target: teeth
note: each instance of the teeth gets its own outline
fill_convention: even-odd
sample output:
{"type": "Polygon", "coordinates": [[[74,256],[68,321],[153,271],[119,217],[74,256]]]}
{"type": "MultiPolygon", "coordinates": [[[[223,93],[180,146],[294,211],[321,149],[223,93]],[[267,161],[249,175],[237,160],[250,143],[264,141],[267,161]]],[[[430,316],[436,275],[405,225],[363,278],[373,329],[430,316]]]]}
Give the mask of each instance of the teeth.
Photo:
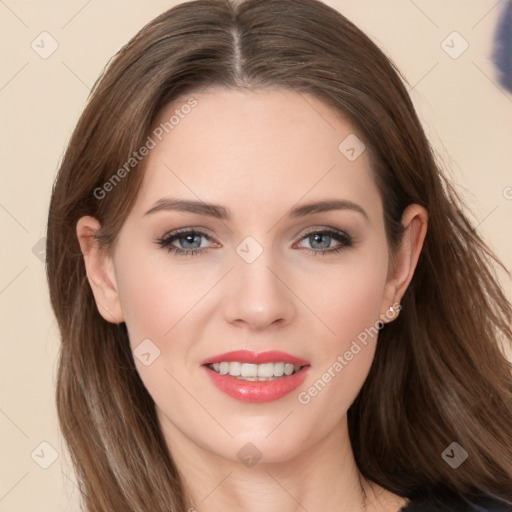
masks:
{"type": "MultiPolygon", "coordinates": [[[[251,377],[257,377],[258,375],[258,365],[254,364],[250,364],[244,363],[242,364],[241,364],[239,372],[233,374],[234,376],[251,377]]],[[[230,369],[235,365],[240,365],[240,363],[232,362],[230,364],[230,369]]]]}
{"type": "Polygon", "coordinates": [[[278,362],[280,363],[274,363],[274,376],[279,377],[283,375],[284,375],[284,373],[285,363],[278,362]]]}
{"type": "Polygon", "coordinates": [[[233,362],[229,364],[229,375],[234,376],[240,376],[241,374],[241,364],[238,362],[233,362]]]}
{"type": "Polygon", "coordinates": [[[265,381],[284,376],[288,376],[300,370],[301,366],[291,364],[282,362],[273,363],[255,364],[236,362],[221,362],[208,365],[214,371],[223,375],[228,375],[245,380],[252,381],[265,381]]]}
{"type": "Polygon", "coordinates": [[[260,377],[273,377],[274,375],[274,366],[276,366],[272,363],[267,363],[263,364],[257,365],[257,376],[260,377]]]}

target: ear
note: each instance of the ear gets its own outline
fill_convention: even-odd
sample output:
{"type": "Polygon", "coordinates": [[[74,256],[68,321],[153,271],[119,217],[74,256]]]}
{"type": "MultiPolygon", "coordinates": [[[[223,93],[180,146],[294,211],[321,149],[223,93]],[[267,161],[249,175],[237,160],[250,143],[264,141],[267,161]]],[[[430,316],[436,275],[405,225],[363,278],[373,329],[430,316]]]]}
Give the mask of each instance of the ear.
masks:
{"type": "Polygon", "coordinates": [[[107,321],[113,323],[121,323],[124,319],[119,299],[113,261],[107,251],[101,248],[94,236],[95,232],[99,230],[101,226],[99,222],[94,217],[84,216],[77,221],[76,231],[86,269],[87,277],[93,293],[99,313],[107,321]]]}
{"type": "Polygon", "coordinates": [[[396,252],[390,263],[388,271],[388,276],[385,287],[381,314],[381,318],[384,323],[394,320],[398,314],[401,308],[400,303],[403,296],[412,279],[423,245],[427,230],[428,218],[428,214],[425,208],[416,204],[412,204],[405,209],[402,218],[402,223],[404,230],[402,240],[398,247],[396,252]]]}

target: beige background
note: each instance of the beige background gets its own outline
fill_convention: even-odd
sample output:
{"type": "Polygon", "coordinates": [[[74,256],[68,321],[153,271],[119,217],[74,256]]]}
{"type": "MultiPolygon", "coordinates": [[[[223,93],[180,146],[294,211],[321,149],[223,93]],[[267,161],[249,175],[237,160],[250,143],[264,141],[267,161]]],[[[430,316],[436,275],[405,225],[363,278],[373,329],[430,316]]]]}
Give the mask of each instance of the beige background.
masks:
{"type": "MultiPolygon", "coordinates": [[[[37,245],[44,236],[51,186],[63,151],[92,85],[111,56],[148,21],[176,3],[172,1],[69,0],[65,1],[0,0],[0,40],[2,63],[0,70],[1,153],[0,224],[2,233],[0,279],[1,342],[0,375],[0,511],[76,511],[76,490],[57,426],[54,399],[56,361],[59,345],[58,332],[48,301],[44,267],[37,245]],[[58,42],[58,49],[45,60],[31,48],[32,40],[39,53],[51,49],[51,37],[38,35],[45,31],[58,42]],[[51,463],[52,449],[40,442],[50,443],[59,458],[45,470],[39,464],[51,463]]],[[[337,8],[374,38],[394,60],[410,82],[414,100],[434,144],[471,210],[471,215],[488,242],[508,268],[512,268],[512,248],[510,224],[512,210],[512,150],[512,97],[495,85],[495,75],[489,59],[494,28],[504,0],[330,0],[329,4],[337,8]],[[457,60],[445,53],[440,43],[456,30],[470,46],[457,60]]],[[[451,35],[447,41],[453,53],[463,48],[463,40],[451,35]]],[[[512,298],[512,282],[500,272],[503,285],[512,298]]]]}

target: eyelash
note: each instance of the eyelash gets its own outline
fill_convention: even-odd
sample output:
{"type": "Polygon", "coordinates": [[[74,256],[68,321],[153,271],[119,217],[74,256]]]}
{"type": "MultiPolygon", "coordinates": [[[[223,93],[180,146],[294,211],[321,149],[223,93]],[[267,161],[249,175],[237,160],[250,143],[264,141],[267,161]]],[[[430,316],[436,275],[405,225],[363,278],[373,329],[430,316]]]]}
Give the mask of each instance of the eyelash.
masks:
{"type": "MultiPolygon", "coordinates": [[[[203,232],[190,229],[185,229],[169,233],[156,240],[156,243],[160,245],[162,249],[166,249],[170,253],[172,253],[176,256],[194,256],[200,254],[210,248],[208,247],[188,250],[170,245],[176,240],[191,235],[198,235],[205,238],[211,242],[211,238],[203,232]]],[[[334,248],[328,249],[319,249],[317,250],[305,248],[305,250],[313,254],[314,256],[330,254],[335,254],[352,247],[354,243],[351,237],[347,234],[343,232],[331,229],[326,229],[322,230],[313,230],[304,234],[301,238],[300,241],[317,234],[326,235],[341,243],[334,248]]]]}

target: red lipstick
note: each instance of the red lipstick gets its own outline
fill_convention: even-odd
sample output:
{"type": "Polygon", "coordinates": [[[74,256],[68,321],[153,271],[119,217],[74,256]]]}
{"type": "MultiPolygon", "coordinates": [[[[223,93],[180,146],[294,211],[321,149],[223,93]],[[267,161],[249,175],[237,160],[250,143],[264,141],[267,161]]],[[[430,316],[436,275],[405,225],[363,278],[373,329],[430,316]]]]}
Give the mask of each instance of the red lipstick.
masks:
{"type": "Polygon", "coordinates": [[[301,385],[307,376],[310,366],[308,361],[280,351],[270,351],[257,353],[244,350],[240,350],[217,355],[203,360],[201,364],[212,384],[225,394],[239,401],[253,403],[261,403],[274,401],[284,397],[301,385]],[[252,364],[275,363],[279,362],[292,364],[302,368],[291,375],[285,375],[265,381],[248,381],[234,376],[217,373],[209,365],[222,362],[236,362],[252,364]]]}
{"type": "Polygon", "coordinates": [[[279,351],[269,351],[257,353],[246,350],[238,350],[217,355],[203,360],[200,364],[205,365],[218,362],[230,362],[237,361],[242,363],[261,364],[273,362],[280,362],[289,363],[300,366],[308,366],[310,362],[287,353],[279,351]]]}

